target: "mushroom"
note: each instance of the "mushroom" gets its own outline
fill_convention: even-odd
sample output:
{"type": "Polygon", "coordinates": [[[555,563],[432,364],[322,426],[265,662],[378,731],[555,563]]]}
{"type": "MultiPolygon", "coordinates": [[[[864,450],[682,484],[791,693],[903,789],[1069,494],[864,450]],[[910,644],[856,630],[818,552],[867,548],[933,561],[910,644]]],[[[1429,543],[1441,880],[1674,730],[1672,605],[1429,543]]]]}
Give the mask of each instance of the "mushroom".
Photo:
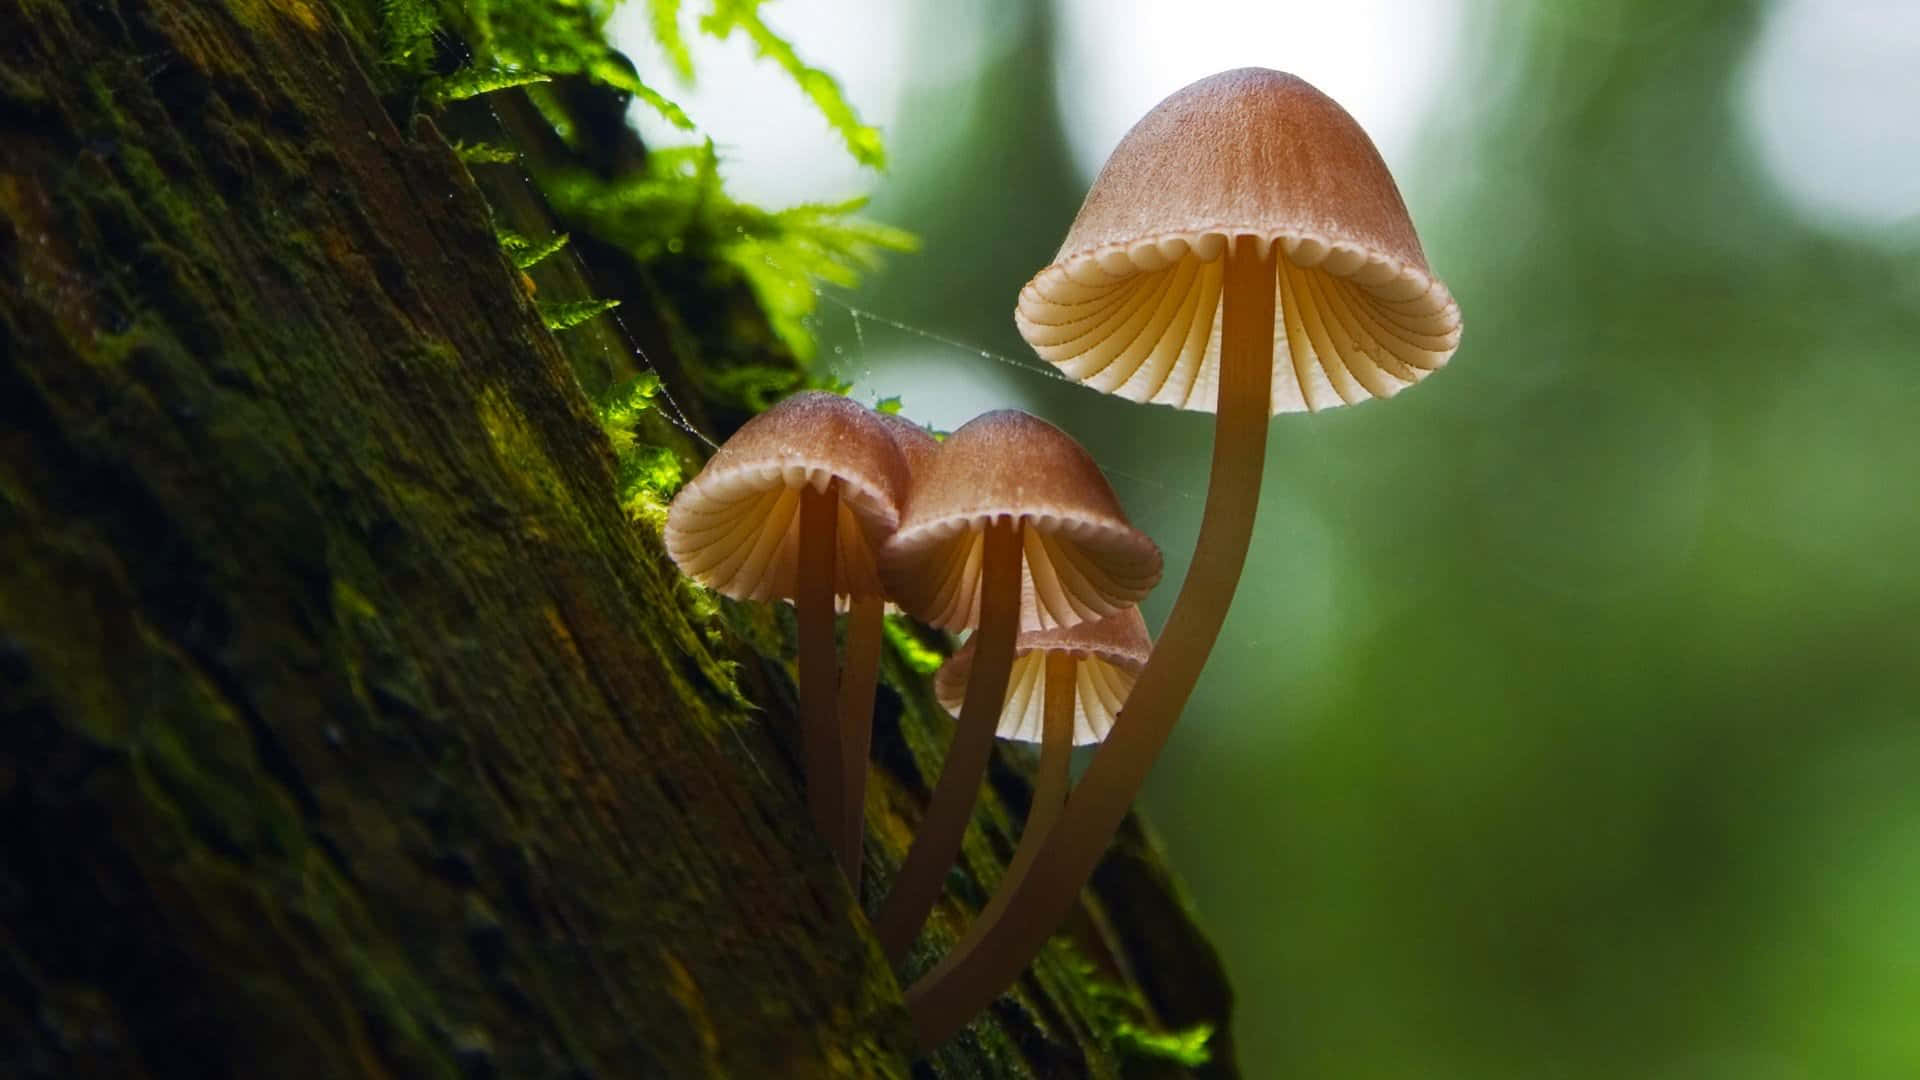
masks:
{"type": "MultiPolygon", "coordinates": [[[[853,873],[848,877],[858,892],[858,870],[865,831],[865,790],[871,742],[873,708],[884,633],[885,598],[878,593],[864,593],[849,598],[845,661],[841,674],[841,743],[843,754],[843,786],[842,827],[837,850],[853,853],[853,873]]],[[[900,450],[907,468],[910,490],[913,478],[921,474],[941,444],[927,430],[891,413],[874,413],[900,450]]]]}
{"type": "Polygon", "coordinates": [[[1292,74],[1244,68],[1204,78],[1164,99],[1125,136],[1098,176],[1055,261],[1023,288],[1014,318],[1037,353],[1079,381],[1126,398],[1216,412],[1211,480],[1192,564],[1153,653],[1110,737],[1085,773],[1028,874],[1012,884],[996,920],[982,920],[980,946],[908,992],[922,1046],[938,1045],[1019,974],[1067,912],[1119,825],[1186,703],[1224,619],[1244,563],[1258,500],[1269,415],[1390,396],[1442,366],[1458,346],[1461,328],[1458,306],[1429,268],[1397,188],[1368,136],[1338,104],[1292,74]]]}
{"type": "MultiPolygon", "coordinates": [[[[1067,799],[1071,747],[1098,743],[1105,738],[1152,649],[1146,626],[1136,606],[1110,616],[1063,629],[1022,632],[1017,639],[1007,698],[999,718],[998,737],[1040,744],[1041,757],[1032,799],[1019,843],[1003,877],[1003,884],[980,917],[991,922],[1008,893],[1004,886],[1023,877],[1067,799]]],[[[974,649],[971,641],[938,669],[934,686],[936,697],[949,712],[959,714],[973,664],[974,649]]],[[[936,973],[969,952],[977,938],[969,933],[935,969],[936,973]]]]}
{"type": "Polygon", "coordinates": [[[880,569],[889,596],[907,612],[938,629],[974,629],[972,669],[947,759],[904,865],[873,921],[874,932],[891,960],[902,958],[940,894],[962,840],[991,752],[1020,630],[1053,630],[1113,614],[1140,601],[1159,579],[1162,559],[1156,545],[1129,524],[1111,488],[1086,451],[1059,429],[1022,412],[1007,410],[978,416],[949,436],[918,477],[901,525],[880,551],[880,569]]]}
{"type": "MultiPolygon", "coordinates": [[[[911,481],[907,461],[893,433],[875,412],[836,394],[808,390],[785,399],[740,427],[672,501],[664,534],[667,551],[687,576],[736,600],[792,600],[796,610],[803,760],[811,817],[850,882],[858,883],[861,849],[859,834],[848,835],[844,809],[853,782],[840,723],[851,723],[852,708],[836,705],[835,596],[850,596],[857,623],[849,651],[858,659],[871,632],[860,622],[867,607],[878,611],[882,589],[876,566],[876,549],[894,530],[911,481]]],[[[871,686],[868,682],[868,717],[859,726],[870,727],[871,686]]],[[[858,778],[864,783],[864,736],[858,778]]]]}

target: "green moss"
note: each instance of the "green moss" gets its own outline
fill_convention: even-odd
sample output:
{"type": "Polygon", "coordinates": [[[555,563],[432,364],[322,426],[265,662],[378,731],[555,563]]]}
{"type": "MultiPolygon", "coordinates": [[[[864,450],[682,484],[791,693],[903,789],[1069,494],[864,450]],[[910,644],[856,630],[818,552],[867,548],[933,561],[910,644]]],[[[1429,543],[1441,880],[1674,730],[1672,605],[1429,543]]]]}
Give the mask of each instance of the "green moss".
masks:
{"type": "Polygon", "coordinates": [[[921,675],[929,675],[938,670],[947,657],[923,644],[901,617],[889,615],[885,621],[885,631],[887,639],[901,659],[911,670],[921,675]]]}
{"type": "Polygon", "coordinates": [[[528,424],[525,416],[502,391],[490,388],[479,395],[477,403],[482,424],[507,475],[520,479],[531,488],[539,483],[538,478],[548,475],[552,467],[541,447],[541,441],[528,424]]]}
{"type": "Polygon", "coordinates": [[[1209,1044],[1215,1029],[1213,1025],[1204,1023],[1169,1033],[1155,1033],[1130,1022],[1122,1021],[1113,1030],[1113,1041],[1121,1057],[1165,1060],[1190,1068],[1196,1068],[1211,1063],[1212,1056],[1209,1044]]]}
{"type": "MultiPolygon", "coordinates": [[[[296,809],[258,772],[248,732],[214,692],[176,654],[159,670],[147,674],[143,690],[145,717],[134,738],[135,758],[149,798],[172,809],[201,842],[235,857],[296,857],[306,850],[305,834],[296,809]]],[[[168,648],[158,637],[148,639],[155,648],[168,648]]]]}
{"type": "Polygon", "coordinates": [[[519,159],[519,153],[513,149],[486,143],[467,143],[456,140],[452,145],[457,156],[468,165],[485,164],[515,164],[519,159]]]}
{"type": "Polygon", "coordinates": [[[348,582],[336,577],[333,582],[333,599],[336,612],[354,619],[377,619],[379,613],[371,602],[348,582]]]}
{"type": "Polygon", "coordinates": [[[519,270],[528,270],[561,251],[570,241],[568,234],[560,233],[546,241],[536,242],[510,230],[495,229],[502,248],[519,270]]]}
{"type": "Polygon", "coordinates": [[[620,306],[620,300],[607,298],[587,299],[589,300],[542,302],[538,306],[544,325],[551,331],[563,331],[577,327],[602,314],[620,306]]]}
{"type": "Polygon", "coordinates": [[[758,14],[763,0],[714,0],[710,14],[701,20],[701,30],[723,40],[737,32],[744,34],[760,56],[771,60],[789,74],[844,141],[848,151],[861,164],[877,169],[885,166],[884,146],[879,131],[861,122],[836,80],[827,73],[805,63],[789,43],[771,30],[758,14]]]}
{"type": "MultiPolygon", "coordinates": [[[[544,192],[567,217],[586,222],[598,239],[620,246],[642,264],[665,257],[722,263],[752,290],[778,342],[804,364],[817,348],[805,321],[816,309],[815,280],[851,287],[885,252],[913,250],[915,238],[901,230],[858,220],[862,200],[767,211],[731,199],[723,189],[712,145],[703,143],[688,147],[652,147],[641,174],[608,178],[591,172],[537,178],[544,192]]],[[[441,104],[521,86],[563,142],[574,146],[575,124],[567,106],[539,84],[560,76],[583,77],[639,98],[682,130],[694,131],[692,119],[641,79],[605,37],[616,0],[383,0],[381,39],[388,64],[417,73],[427,99],[441,104]],[[473,51],[472,63],[442,76],[427,75],[433,34],[444,29],[459,35],[473,51]]],[[[810,65],[760,18],[758,0],[713,0],[699,20],[700,31],[720,39],[743,34],[761,55],[790,74],[861,163],[880,168],[886,160],[878,132],[861,121],[834,79],[810,65]]],[[[759,408],[800,383],[786,370],[734,365],[702,387],[731,402],[759,408]]],[[[686,45],[680,4],[654,0],[650,24],[679,72],[693,75],[692,53],[686,45]]],[[[576,298],[543,309],[551,329],[566,329],[594,313],[576,298]]],[[[469,161],[500,161],[506,152],[469,147],[469,161]]]]}
{"type": "Polygon", "coordinates": [[[443,103],[466,100],[498,91],[550,82],[553,76],[544,72],[502,66],[485,68],[466,68],[429,82],[424,89],[429,99],[443,103]]]}
{"type": "Polygon", "coordinates": [[[608,179],[585,170],[543,178],[543,186],[563,214],[586,225],[598,237],[619,246],[643,264],[666,258],[687,258],[717,263],[733,271],[752,291],[780,343],[803,362],[812,359],[817,348],[806,320],[817,308],[816,280],[850,288],[888,252],[914,251],[918,241],[908,232],[856,218],[866,200],[803,205],[770,212],[730,198],[721,183],[717,155],[710,141],[696,146],[654,150],[641,174],[608,179]]]}

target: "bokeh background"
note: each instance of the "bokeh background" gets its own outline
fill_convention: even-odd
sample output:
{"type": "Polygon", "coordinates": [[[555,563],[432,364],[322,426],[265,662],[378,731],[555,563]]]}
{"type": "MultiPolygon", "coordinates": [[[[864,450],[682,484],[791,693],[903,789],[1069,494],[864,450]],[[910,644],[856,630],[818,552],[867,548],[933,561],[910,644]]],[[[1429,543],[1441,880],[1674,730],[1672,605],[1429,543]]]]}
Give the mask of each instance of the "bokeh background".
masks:
{"type": "Polygon", "coordinates": [[[1219,649],[1144,801],[1226,957],[1239,997],[1237,1036],[1248,1076],[1409,1077],[1913,1078],[1920,1074],[1920,6],[1911,0],[1223,2],[783,0],[765,13],[886,132],[894,163],[884,176],[860,171],[786,79],[737,46],[699,42],[700,84],[678,87],[648,48],[643,4],[626,9],[634,58],[716,138],[734,192],[770,206],[872,193],[871,215],[924,238],[857,293],[823,292],[816,322],[826,365],[867,401],[899,395],[910,417],[947,429],[986,408],[1020,405],[1073,431],[1108,469],[1132,514],[1169,554],[1168,578],[1146,610],[1156,626],[1176,590],[1197,527],[1211,418],[1111,400],[1047,376],[1011,328],[1016,290],[1051,258],[1099,162],[1136,116],[1191,78],[1246,63],[1295,70],[1340,99],[1377,138],[1468,327],[1452,366],[1394,401],[1276,419],[1254,554],[1219,649]]]}

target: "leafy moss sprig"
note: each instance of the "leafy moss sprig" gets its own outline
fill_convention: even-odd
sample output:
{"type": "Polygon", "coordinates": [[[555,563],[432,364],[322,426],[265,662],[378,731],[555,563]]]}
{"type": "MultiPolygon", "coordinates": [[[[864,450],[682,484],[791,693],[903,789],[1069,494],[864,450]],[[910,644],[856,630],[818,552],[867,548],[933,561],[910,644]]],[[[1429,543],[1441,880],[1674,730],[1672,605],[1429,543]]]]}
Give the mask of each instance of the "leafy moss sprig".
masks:
{"type": "Polygon", "coordinates": [[[717,155],[710,140],[700,145],[651,152],[645,175],[609,180],[585,173],[556,178],[546,186],[549,196],[565,216],[586,223],[599,237],[619,245],[643,263],[667,255],[693,254],[736,268],[754,292],[779,339],[804,363],[813,357],[816,345],[805,321],[816,310],[815,280],[851,288],[863,273],[876,267],[882,253],[915,250],[918,240],[902,229],[857,219],[864,198],[831,204],[806,204],[772,212],[731,199],[720,184],[717,155]]]}
{"type": "MultiPolygon", "coordinates": [[[[429,80],[426,90],[433,100],[452,101],[559,76],[583,76],[636,97],[677,128],[692,132],[696,125],[680,105],[648,83],[610,43],[605,29],[621,0],[382,0],[380,33],[383,53],[388,64],[424,74],[434,57],[434,34],[447,30],[462,37],[473,59],[466,67],[429,80]]],[[[741,33],[759,54],[785,71],[831,125],[855,160],[876,170],[885,166],[884,142],[878,130],[863,122],[836,79],[805,61],[789,41],[771,28],[761,14],[762,0],[713,0],[698,21],[700,31],[720,41],[741,33]]],[[[689,82],[696,74],[679,0],[649,0],[649,26],[676,75],[689,82]]]]}
{"type": "Polygon", "coordinates": [[[789,74],[844,142],[850,155],[861,164],[878,170],[886,167],[883,140],[878,130],[862,122],[832,75],[805,63],[790,44],[771,29],[759,15],[763,0],[715,0],[711,12],[700,20],[701,30],[722,41],[737,31],[744,34],[761,57],[771,60],[789,74]]]}
{"type": "MultiPolygon", "coordinates": [[[[685,253],[726,264],[740,274],[762,306],[778,339],[804,365],[817,347],[805,320],[815,312],[817,281],[850,288],[888,252],[912,251],[917,245],[911,233],[857,218],[865,200],[802,205],[772,212],[732,199],[725,191],[711,139],[693,146],[652,148],[644,174],[610,179],[586,174],[541,179],[555,206],[644,262],[685,253]]],[[[581,76],[636,96],[677,127],[691,131],[695,125],[680,106],[647,84],[608,40],[605,30],[620,0],[383,0],[381,34],[388,62],[421,72],[426,98],[443,104],[516,87],[529,87],[529,97],[563,133],[570,123],[539,84],[561,76],[581,76]],[[471,62],[445,76],[426,76],[436,34],[455,33],[468,46],[471,62]]],[[[761,0],[711,0],[698,22],[699,31],[722,41],[738,33],[794,79],[861,163],[879,169],[886,162],[880,134],[861,120],[835,79],[811,65],[761,17],[761,0]]],[[[695,75],[681,0],[649,0],[649,25],[674,71],[685,79],[695,75]]],[[[750,381],[727,395],[746,403],[791,387],[790,376],[763,387],[753,371],[736,370],[727,377],[750,381]]],[[[598,313],[584,303],[542,310],[553,329],[566,329],[598,313]]],[[[472,163],[506,162],[506,152],[475,146],[462,153],[472,163]]]]}
{"type": "Polygon", "coordinates": [[[525,271],[539,264],[565,248],[570,241],[569,234],[561,233],[545,241],[536,242],[510,230],[496,229],[496,235],[502,249],[518,269],[525,271]]]}
{"type": "Polygon", "coordinates": [[[620,300],[609,298],[596,298],[587,300],[544,302],[537,305],[543,320],[548,329],[556,332],[575,328],[597,316],[620,306],[620,300]]]}

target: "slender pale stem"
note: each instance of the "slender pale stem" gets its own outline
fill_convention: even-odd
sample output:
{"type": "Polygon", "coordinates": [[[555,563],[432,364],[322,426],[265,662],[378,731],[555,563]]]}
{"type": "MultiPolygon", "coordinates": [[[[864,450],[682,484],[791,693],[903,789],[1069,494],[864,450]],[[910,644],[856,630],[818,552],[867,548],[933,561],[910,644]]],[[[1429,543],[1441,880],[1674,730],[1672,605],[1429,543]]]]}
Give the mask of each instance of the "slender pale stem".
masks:
{"type": "MultiPolygon", "coordinates": [[[[831,846],[841,834],[842,761],[837,712],[837,670],[834,629],[834,589],[838,503],[837,484],[830,484],[825,492],[808,485],[801,489],[795,607],[798,630],[799,689],[805,781],[810,811],[816,829],[831,846]]],[[[847,866],[837,850],[843,871],[847,866]]]]}
{"type": "Polygon", "coordinates": [[[1070,781],[1070,762],[1073,743],[1077,669],[1080,662],[1071,652],[1059,651],[1046,654],[1044,675],[1043,726],[1039,765],[1031,803],[1017,848],[993,896],[964,937],[926,978],[937,978],[946,969],[960,962],[979,943],[982,928],[993,924],[1033,862],[1066,803],[1070,781]]]}
{"type": "Polygon", "coordinates": [[[1273,246],[1260,253],[1249,237],[1239,237],[1226,255],[1220,373],[1211,479],[1201,529],[1187,577],[1153,652],[1117,721],[1025,876],[1013,884],[997,919],[979,928],[979,939],[967,955],[910,988],[907,997],[920,1046],[928,1050],[945,1041],[1017,978],[1070,910],[1112,838],[1184,708],[1222,624],[1244,564],[1258,502],[1270,411],[1277,257],[1273,246]]]}
{"type": "Polygon", "coordinates": [[[850,611],[845,665],[841,675],[841,744],[843,756],[842,823],[837,850],[844,870],[858,894],[864,838],[864,804],[875,690],[884,632],[884,597],[874,595],[853,597],[850,611]]]}
{"type": "Polygon", "coordinates": [[[975,655],[954,737],[928,809],[901,870],[872,925],[887,957],[896,964],[903,958],[942,891],[947,876],[956,859],[986,771],[1006,693],[1020,618],[1021,525],[1005,519],[992,522],[985,533],[982,566],[980,623],[975,632],[975,655]]]}

